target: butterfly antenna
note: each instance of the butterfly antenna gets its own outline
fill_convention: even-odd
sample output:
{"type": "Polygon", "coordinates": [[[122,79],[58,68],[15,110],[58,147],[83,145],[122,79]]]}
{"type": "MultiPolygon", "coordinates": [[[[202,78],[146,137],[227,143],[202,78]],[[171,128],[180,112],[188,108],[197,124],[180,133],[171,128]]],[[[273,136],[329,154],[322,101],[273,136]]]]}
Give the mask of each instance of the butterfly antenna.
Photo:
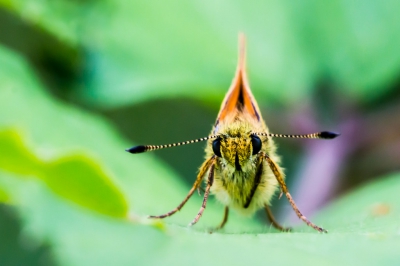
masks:
{"type": "Polygon", "coordinates": [[[133,154],[142,153],[149,151],[157,150],[161,149],[174,147],[179,146],[196,143],[199,142],[204,141],[218,137],[218,135],[214,135],[206,137],[182,142],[181,142],[163,145],[142,145],[131,147],[133,148],[126,149],[126,151],[133,154]]]}
{"type": "Polygon", "coordinates": [[[259,136],[277,137],[282,138],[298,138],[317,139],[333,139],[341,135],[340,134],[340,133],[331,132],[327,131],[323,131],[321,132],[309,134],[299,135],[287,135],[283,134],[263,133],[252,133],[259,136]]]}

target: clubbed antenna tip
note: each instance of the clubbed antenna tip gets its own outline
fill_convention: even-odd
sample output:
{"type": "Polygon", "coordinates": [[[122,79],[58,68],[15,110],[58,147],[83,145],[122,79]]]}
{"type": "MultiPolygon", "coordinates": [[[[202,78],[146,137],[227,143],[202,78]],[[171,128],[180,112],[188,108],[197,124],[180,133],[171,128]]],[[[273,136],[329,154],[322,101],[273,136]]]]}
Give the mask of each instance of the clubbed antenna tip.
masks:
{"type": "Polygon", "coordinates": [[[322,131],[324,132],[320,132],[320,138],[327,139],[333,139],[341,135],[340,134],[340,133],[331,132],[327,131],[322,131]]]}
{"type": "Polygon", "coordinates": [[[146,151],[146,146],[142,145],[138,145],[140,146],[135,146],[131,148],[125,150],[128,152],[133,154],[142,153],[146,151]]]}

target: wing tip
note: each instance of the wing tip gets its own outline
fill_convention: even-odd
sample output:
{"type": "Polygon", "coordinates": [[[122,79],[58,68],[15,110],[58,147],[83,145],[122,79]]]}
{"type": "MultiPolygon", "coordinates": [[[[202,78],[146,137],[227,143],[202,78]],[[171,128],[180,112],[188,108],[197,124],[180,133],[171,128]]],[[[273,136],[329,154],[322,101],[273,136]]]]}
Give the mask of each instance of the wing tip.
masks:
{"type": "Polygon", "coordinates": [[[240,70],[244,70],[245,69],[246,59],[246,37],[244,33],[243,32],[239,32],[239,37],[238,35],[239,43],[239,58],[238,67],[240,70]]]}

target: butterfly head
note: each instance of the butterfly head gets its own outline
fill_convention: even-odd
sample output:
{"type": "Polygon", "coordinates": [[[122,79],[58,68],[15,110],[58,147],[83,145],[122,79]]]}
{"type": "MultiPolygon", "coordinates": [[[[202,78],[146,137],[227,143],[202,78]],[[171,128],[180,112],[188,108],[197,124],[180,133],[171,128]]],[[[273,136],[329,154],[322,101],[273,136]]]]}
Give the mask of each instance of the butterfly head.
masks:
{"type": "Polygon", "coordinates": [[[233,168],[237,171],[246,171],[248,167],[252,167],[252,159],[255,155],[259,153],[262,147],[262,142],[260,138],[250,132],[247,132],[243,134],[240,132],[230,132],[227,134],[222,134],[212,141],[212,149],[215,155],[220,158],[228,165],[233,168]]]}

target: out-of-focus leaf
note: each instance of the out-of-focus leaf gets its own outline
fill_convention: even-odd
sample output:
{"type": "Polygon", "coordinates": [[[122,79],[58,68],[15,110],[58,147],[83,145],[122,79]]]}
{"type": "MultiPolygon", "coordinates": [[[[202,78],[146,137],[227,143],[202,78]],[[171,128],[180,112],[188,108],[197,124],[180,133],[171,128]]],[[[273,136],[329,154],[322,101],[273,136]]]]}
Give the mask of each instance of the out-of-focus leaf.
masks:
{"type": "Polygon", "coordinates": [[[122,217],[126,217],[128,207],[127,206],[124,196],[108,178],[98,165],[81,155],[76,156],[72,156],[60,159],[51,163],[48,168],[44,179],[49,186],[60,195],[73,199],[81,205],[86,206],[95,210],[100,210],[104,213],[113,216],[122,217]]]}
{"type": "Polygon", "coordinates": [[[309,0],[290,5],[294,10],[296,24],[292,24],[296,29],[297,39],[302,48],[302,54],[306,55],[308,62],[315,62],[314,78],[321,76],[327,78],[335,83],[342,94],[360,101],[373,101],[388,92],[393,82],[397,79],[400,68],[400,53],[398,47],[400,43],[400,36],[394,32],[400,32],[400,17],[396,15],[400,7],[400,1],[330,1],[329,3],[309,0]]]}
{"type": "Polygon", "coordinates": [[[32,246],[44,241],[50,246],[54,260],[60,265],[124,265],[132,263],[136,265],[143,264],[148,256],[146,252],[155,252],[167,239],[165,233],[153,227],[101,215],[87,211],[60,199],[56,194],[50,192],[42,182],[31,179],[25,180],[17,175],[0,171],[0,186],[7,190],[24,224],[24,230],[20,238],[21,244],[32,246]]]}
{"type": "Polygon", "coordinates": [[[0,168],[15,173],[26,176],[35,176],[44,180],[48,186],[60,195],[78,204],[101,213],[117,217],[126,217],[128,208],[124,197],[119,190],[109,179],[98,165],[83,155],[77,155],[69,156],[50,161],[42,161],[34,156],[30,148],[25,147],[16,131],[9,130],[7,131],[0,131],[0,168]]]}
{"type": "Polygon", "coordinates": [[[32,0],[21,1],[9,0],[0,0],[0,7],[3,8],[20,16],[21,20],[25,21],[34,26],[45,30],[59,39],[74,46],[78,45],[81,41],[80,32],[82,28],[82,18],[86,13],[85,9],[93,4],[91,1],[79,1],[79,2],[59,0],[54,1],[44,0],[40,0],[36,1],[32,0]]]}
{"type": "MultiPolygon", "coordinates": [[[[101,208],[118,213],[122,210],[126,211],[126,206],[120,200],[127,201],[128,211],[134,215],[147,214],[162,214],[175,208],[183,199],[189,190],[180,183],[171,170],[148,154],[134,156],[124,151],[130,144],[121,140],[120,136],[112,129],[108,123],[99,117],[56,101],[45,94],[40,84],[32,74],[29,66],[18,56],[0,46],[0,59],[2,68],[0,72],[0,104],[1,108],[0,117],[0,131],[10,128],[14,128],[29,142],[29,147],[19,141],[3,141],[9,145],[10,153],[21,157],[21,167],[26,163],[28,167],[24,169],[19,169],[15,158],[11,161],[3,161],[7,166],[1,169],[26,176],[28,170],[41,173],[44,181],[56,192],[65,197],[73,197],[81,204],[80,198],[88,190],[93,189],[91,196],[96,197],[89,201],[89,194],[85,199],[92,208],[98,208],[104,204],[101,208]],[[106,192],[109,196],[99,200],[100,195],[94,191],[103,190],[108,184],[112,184],[111,191],[106,192]],[[82,187],[73,188],[75,183],[80,183],[82,187]],[[106,202],[111,193],[114,198],[106,202]],[[34,158],[27,150],[34,151],[34,158]],[[105,174],[108,181],[104,182],[105,174]],[[117,202],[118,206],[111,207],[117,202]]],[[[186,226],[195,216],[201,205],[201,197],[194,195],[181,212],[166,221],[186,226]]],[[[206,213],[198,226],[209,227],[217,224],[222,217],[223,208],[210,201],[206,213]]],[[[233,218],[231,225],[235,228],[258,228],[263,226],[253,220],[239,219],[233,218]]],[[[195,168],[192,175],[194,182],[195,168]]],[[[6,156],[8,152],[1,154],[6,156]]]]}
{"type": "Polygon", "coordinates": [[[399,1],[356,1],[348,2],[336,0],[328,3],[309,0],[295,3],[272,0],[261,2],[253,1],[241,3],[205,1],[184,3],[174,0],[154,3],[150,1],[96,1],[74,2],[61,0],[55,1],[30,1],[0,1],[22,17],[21,18],[46,29],[54,34],[84,47],[87,52],[87,70],[84,80],[86,90],[78,89],[77,94],[84,97],[90,103],[105,106],[118,106],[161,97],[188,97],[221,100],[233,77],[236,60],[237,34],[242,30],[248,37],[248,62],[251,86],[259,98],[266,101],[278,100],[288,104],[307,98],[318,80],[330,79],[343,94],[357,101],[373,101],[387,93],[400,68],[400,35],[400,18],[397,13],[400,8],[399,1]]]}
{"type": "Polygon", "coordinates": [[[0,189],[0,202],[8,202],[9,198],[7,194],[4,190],[0,189]]]}
{"type": "Polygon", "coordinates": [[[41,165],[41,161],[36,158],[29,149],[25,147],[21,140],[16,131],[10,130],[4,130],[0,132],[0,168],[11,172],[15,172],[19,174],[26,175],[38,175],[40,171],[41,165]]]}

